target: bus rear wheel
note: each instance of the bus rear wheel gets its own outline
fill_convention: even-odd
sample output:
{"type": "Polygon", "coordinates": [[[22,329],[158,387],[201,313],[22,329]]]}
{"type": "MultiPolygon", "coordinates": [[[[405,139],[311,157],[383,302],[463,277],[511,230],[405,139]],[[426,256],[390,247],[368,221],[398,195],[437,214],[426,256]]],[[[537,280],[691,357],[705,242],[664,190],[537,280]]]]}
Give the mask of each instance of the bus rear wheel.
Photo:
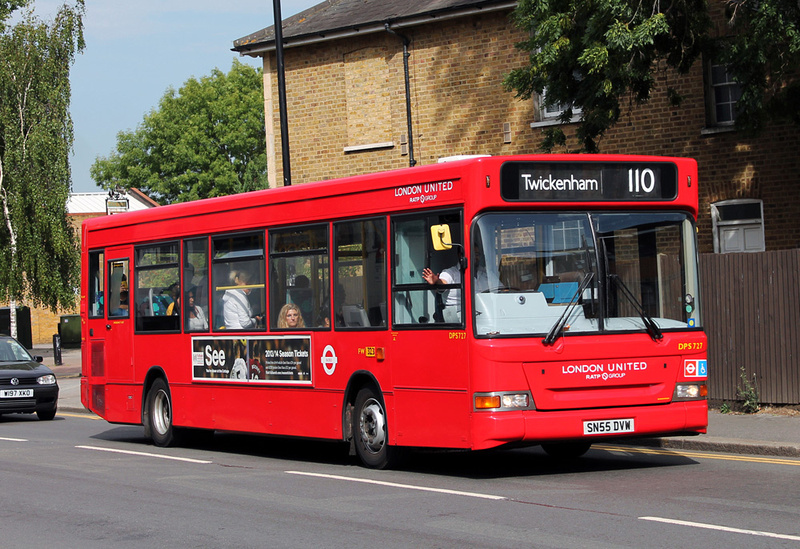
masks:
{"type": "Polygon", "coordinates": [[[176,443],[176,431],[172,423],[172,416],[171,397],[168,385],[164,379],[160,378],[154,381],[148,392],[146,400],[146,430],[156,446],[163,447],[171,446],[176,443]]]}
{"type": "Polygon", "coordinates": [[[382,399],[371,388],[365,388],[358,392],[355,402],[353,418],[353,435],[355,439],[355,449],[359,458],[365,466],[376,469],[385,469],[390,465],[397,451],[398,450],[388,445],[388,435],[385,409],[382,399]]]}

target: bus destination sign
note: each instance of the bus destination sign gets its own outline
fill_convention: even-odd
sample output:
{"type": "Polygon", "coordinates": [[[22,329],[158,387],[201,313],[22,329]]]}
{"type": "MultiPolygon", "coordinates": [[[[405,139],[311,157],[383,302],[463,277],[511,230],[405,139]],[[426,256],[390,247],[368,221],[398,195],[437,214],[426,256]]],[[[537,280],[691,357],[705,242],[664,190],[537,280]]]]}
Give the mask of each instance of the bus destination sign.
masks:
{"type": "Polygon", "coordinates": [[[675,164],[666,162],[639,163],[635,162],[590,162],[505,162],[501,168],[501,194],[506,201],[663,201],[674,200],[677,196],[677,168],[675,164]]]}

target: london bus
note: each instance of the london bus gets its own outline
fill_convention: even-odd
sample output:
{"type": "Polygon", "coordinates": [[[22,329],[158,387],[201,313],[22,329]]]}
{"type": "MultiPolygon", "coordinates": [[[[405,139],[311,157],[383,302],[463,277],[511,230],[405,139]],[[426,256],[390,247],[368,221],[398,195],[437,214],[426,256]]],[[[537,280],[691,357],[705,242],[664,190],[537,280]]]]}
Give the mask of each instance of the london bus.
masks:
{"type": "Polygon", "coordinates": [[[111,423],[140,424],[156,446],[172,446],[188,435],[226,431],[344,441],[367,467],[386,468],[404,448],[488,449],[514,445],[540,445],[552,456],[579,456],[601,440],[705,433],[707,426],[707,342],[702,326],[695,224],[698,211],[697,162],[684,158],[608,155],[528,155],[474,158],[178,204],[87,220],[82,226],[82,404],[111,423]]]}

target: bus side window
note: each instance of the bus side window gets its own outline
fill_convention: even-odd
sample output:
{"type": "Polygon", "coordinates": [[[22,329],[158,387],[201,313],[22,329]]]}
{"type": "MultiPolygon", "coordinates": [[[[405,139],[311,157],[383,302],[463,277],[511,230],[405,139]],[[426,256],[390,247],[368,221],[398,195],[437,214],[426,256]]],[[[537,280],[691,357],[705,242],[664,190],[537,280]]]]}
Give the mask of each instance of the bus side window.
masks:
{"type": "Polygon", "coordinates": [[[180,330],[181,301],[180,292],[179,247],[177,242],[172,242],[135,248],[136,281],[134,293],[136,325],[136,332],[174,332],[180,330]]]}
{"type": "Polygon", "coordinates": [[[328,225],[313,225],[270,231],[270,327],[277,330],[300,328],[330,328],[330,285],[328,255],[328,225]],[[286,316],[290,309],[300,313],[298,318],[286,316]]]}
{"type": "Polygon", "coordinates": [[[393,217],[394,269],[392,298],[393,323],[397,325],[415,325],[436,324],[451,327],[455,324],[463,324],[463,310],[461,297],[463,289],[463,270],[459,262],[463,254],[461,213],[451,211],[421,215],[393,217]],[[448,224],[452,240],[450,249],[434,251],[431,227],[448,224]]]}
{"type": "Polygon", "coordinates": [[[338,223],[334,225],[335,245],[334,254],[334,305],[333,318],[336,328],[387,327],[386,268],[386,218],[372,219],[338,223]]]}
{"type": "Polygon", "coordinates": [[[128,259],[110,260],[109,265],[110,278],[109,281],[108,318],[114,317],[118,318],[130,316],[129,303],[129,268],[128,259]]]}
{"type": "Polygon", "coordinates": [[[102,318],[104,315],[104,287],[105,283],[104,258],[104,251],[95,251],[89,253],[89,271],[88,282],[89,286],[87,295],[89,296],[88,303],[89,309],[88,313],[90,318],[102,318]]]}
{"type": "Polygon", "coordinates": [[[265,281],[264,232],[221,236],[212,239],[212,280],[213,296],[212,309],[214,330],[263,330],[265,325],[263,321],[265,306],[265,281]]]}
{"type": "Polygon", "coordinates": [[[204,332],[209,330],[209,314],[208,291],[209,280],[208,275],[208,239],[204,238],[184,240],[183,271],[184,326],[185,332],[204,332]]]}

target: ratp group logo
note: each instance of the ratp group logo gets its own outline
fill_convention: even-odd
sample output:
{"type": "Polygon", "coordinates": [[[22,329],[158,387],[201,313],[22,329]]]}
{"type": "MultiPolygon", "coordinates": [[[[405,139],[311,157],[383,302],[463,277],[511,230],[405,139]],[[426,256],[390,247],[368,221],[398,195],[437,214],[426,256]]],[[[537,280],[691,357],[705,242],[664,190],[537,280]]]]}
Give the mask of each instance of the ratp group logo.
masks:
{"type": "Polygon", "coordinates": [[[684,360],[684,375],[687,377],[707,377],[707,360],[684,360]]]}

